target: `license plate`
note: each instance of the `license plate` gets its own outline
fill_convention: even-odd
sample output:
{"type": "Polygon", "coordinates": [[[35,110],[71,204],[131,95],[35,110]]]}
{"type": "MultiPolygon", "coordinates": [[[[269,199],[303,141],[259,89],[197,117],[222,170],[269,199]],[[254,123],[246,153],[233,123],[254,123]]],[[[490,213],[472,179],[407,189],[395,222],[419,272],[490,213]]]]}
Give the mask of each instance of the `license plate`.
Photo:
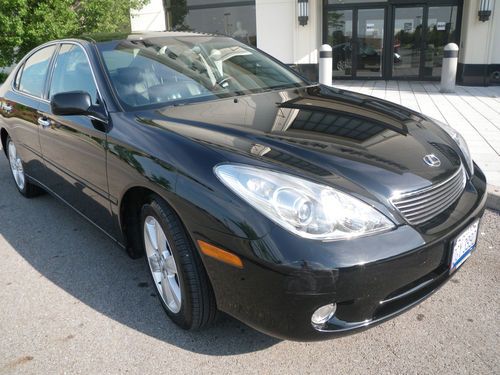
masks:
{"type": "Polygon", "coordinates": [[[453,243],[452,260],[450,266],[450,272],[452,272],[462,265],[463,263],[471,254],[476,245],[478,232],[479,220],[476,220],[459,235],[453,243]]]}

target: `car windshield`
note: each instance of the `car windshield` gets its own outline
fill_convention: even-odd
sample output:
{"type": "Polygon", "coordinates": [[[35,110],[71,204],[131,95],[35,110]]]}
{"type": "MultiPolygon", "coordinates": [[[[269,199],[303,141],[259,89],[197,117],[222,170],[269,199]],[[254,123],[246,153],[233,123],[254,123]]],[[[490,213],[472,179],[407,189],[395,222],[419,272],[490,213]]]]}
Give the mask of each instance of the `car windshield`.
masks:
{"type": "Polygon", "coordinates": [[[245,94],[308,85],[299,76],[253,48],[227,37],[201,36],[191,36],[171,37],[156,37],[133,40],[124,40],[99,43],[98,47],[113,86],[119,99],[126,109],[132,110],[142,108],[221,98],[245,94]]]}

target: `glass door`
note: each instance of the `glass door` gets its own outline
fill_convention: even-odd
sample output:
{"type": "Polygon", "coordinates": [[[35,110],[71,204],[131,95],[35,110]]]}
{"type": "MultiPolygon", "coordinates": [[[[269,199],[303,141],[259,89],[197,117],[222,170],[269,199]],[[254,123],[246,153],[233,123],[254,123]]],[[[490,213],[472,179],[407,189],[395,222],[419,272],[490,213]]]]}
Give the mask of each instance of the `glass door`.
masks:
{"type": "Polygon", "coordinates": [[[333,77],[345,76],[352,76],[352,53],[353,31],[353,10],[349,9],[350,10],[342,10],[328,11],[327,16],[327,43],[332,47],[333,57],[333,77]]]}
{"type": "Polygon", "coordinates": [[[358,9],[357,20],[356,50],[357,54],[356,59],[357,63],[356,76],[361,77],[382,77],[382,71],[383,49],[384,35],[385,13],[385,9],[358,9]]]}
{"type": "Polygon", "coordinates": [[[423,25],[424,7],[396,7],[394,10],[393,45],[394,44],[392,77],[397,78],[417,78],[420,76],[421,58],[421,54],[423,46],[423,25]]]}
{"type": "Polygon", "coordinates": [[[333,58],[333,77],[382,77],[383,65],[383,48],[385,20],[385,8],[376,9],[368,8],[349,8],[343,9],[327,10],[325,22],[326,26],[326,42],[332,46],[333,58]]]}
{"type": "Polygon", "coordinates": [[[460,38],[460,21],[463,0],[323,0],[323,40],[332,46],[333,54],[333,78],[387,79],[432,80],[440,79],[444,46],[451,42],[459,44],[460,38]]]}
{"type": "Polygon", "coordinates": [[[457,20],[458,6],[437,6],[428,8],[428,15],[425,58],[423,79],[440,77],[442,64],[444,46],[449,43],[458,43],[459,37],[457,27],[457,20]]]}

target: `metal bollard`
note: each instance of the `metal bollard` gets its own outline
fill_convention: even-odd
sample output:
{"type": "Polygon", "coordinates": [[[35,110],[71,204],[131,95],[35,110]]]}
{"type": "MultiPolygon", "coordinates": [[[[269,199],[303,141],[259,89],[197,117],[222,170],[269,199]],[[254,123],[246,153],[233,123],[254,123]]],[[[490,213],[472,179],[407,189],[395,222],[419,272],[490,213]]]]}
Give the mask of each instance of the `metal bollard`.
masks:
{"type": "Polygon", "coordinates": [[[320,47],[319,58],[319,80],[320,84],[323,84],[328,86],[332,86],[332,48],[329,44],[324,44],[320,47]]]}
{"type": "Polygon", "coordinates": [[[459,47],[454,43],[449,43],[444,47],[444,51],[442,67],[441,78],[441,85],[440,92],[445,93],[451,93],[455,92],[456,75],[457,71],[458,57],[459,47]]]}

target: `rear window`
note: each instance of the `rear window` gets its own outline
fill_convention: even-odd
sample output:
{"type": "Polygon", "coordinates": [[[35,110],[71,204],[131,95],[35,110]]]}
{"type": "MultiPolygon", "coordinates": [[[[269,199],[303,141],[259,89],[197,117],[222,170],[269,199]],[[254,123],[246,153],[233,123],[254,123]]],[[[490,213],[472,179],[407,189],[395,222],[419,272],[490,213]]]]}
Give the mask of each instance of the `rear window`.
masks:
{"type": "Polygon", "coordinates": [[[44,48],[36,52],[26,60],[23,67],[17,88],[21,91],[37,97],[42,97],[45,85],[47,74],[51,59],[57,46],[53,45],[44,48]]]}

